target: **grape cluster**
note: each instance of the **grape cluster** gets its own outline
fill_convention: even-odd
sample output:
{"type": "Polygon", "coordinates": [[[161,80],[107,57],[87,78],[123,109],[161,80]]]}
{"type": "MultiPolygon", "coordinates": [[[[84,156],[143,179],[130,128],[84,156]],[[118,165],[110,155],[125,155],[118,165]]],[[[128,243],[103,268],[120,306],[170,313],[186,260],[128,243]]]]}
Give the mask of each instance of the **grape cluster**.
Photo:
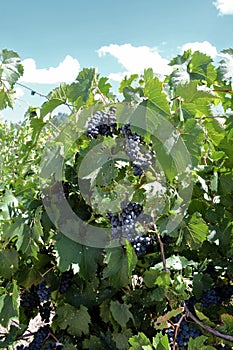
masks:
{"type": "Polygon", "coordinates": [[[209,307],[211,305],[216,305],[220,304],[221,300],[221,298],[216,289],[214,288],[208,291],[203,294],[199,301],[200,301],[202,307],[209,307]]]}
{"type": "Polygon", "coordinates": [[[34,333],[34,336],[32,341],[28,346],[20,345],[16,347],[16,350],[41,350],[43,346],[44,343],[49,335],[50,331],[50,329],[48,325],[46,325],[41,327],[40,327],[36,333],[34,333]]]}
{"type": "Polygon", "coordinates": [[[46,283],[47,282],[43,281],[37,286],[36,294],[37,292],[38,298],[39,296],[40,303],[47,302],[50,298],[50,288],[48,288],[46,283]]]}
{"type": "MultiPolygon", "coordinates": [[[[186,350],[188,347],[188,343],[190,338],[194,339],[202,335],[202,333],[200,329],[189,323],[184,320],[182,320],[179,326],[177,335],[176,340],[177,345],[180,350],[186,350]]],[[[173,343],[174,341],[175,332],[173,329],[169,329],[167,332],[169,343],[173,343]]],[[[178,322],[181,316],[180,315],[175,318],[175,322],[178,322]]]]}
{"type": "Polygon", "coordinates": [[[50,288],[48,288],[46,283],[47,282],[43,281],[36,286],[32,286],[29,291],[25,290],[22,292],[20,300],[20,305],[24,310],[25,313],[30,319],[33,315],[34,310],[39,308],[39,310],[42,320],[46,323],[48,323],[50,319],[50,315],[52,308],[51,309],[50,297],[51,291],[50,293],[50,288]]]}
{"type": "Polygon", "coordinates": [[[135,235],[135,226],[136,220],[141,213],[142,211],[142,206],[138,203],[133,202],[129,202],[126,204],[122,203],[122,209],[120,215],[116,214],[108,213],[107,216],[109,220],[112,225],[112,238],[115,239],[127,238],[130,242],[134,239],[135,235]]]}
{"type": "Polygon", "coordinates": [[[110,112],[97,111],[92,117],[88,124],[86,134],[87,136],[93,138],[97,138],[99,134],[100,135],[105,136],[112,136],[116,129],[117,124],[116,123],[116,113],[115,115],[116,110],[115,107],[111,107],[109,111],[110,112]]]}
{"type": "Polygon", "coordinates": [[[61,294],[64,294],[70,286],[71,285],[72,279],[74,275],[73,271],[71,270],[67,271],[66,271],[62,273],[61,278],[60,284],[59,291],[61,294]]]}
{"type": "Polygon", "coordinates": [[[152,164],[151,159],[152,161],[152,154],[149,153],[143,154],[140,147],[141,141],[140,136],[136,133],[131,131],[130,124],[128,123],[121,128],[121,132],[125,137],[125,151],[128,156],[132,162],[135,177],[136,176],[141,176],[143,173],[144,169],[148,167],[152,164]]]}
{"type": "Polygon", "coordinates": [[[25,290],[22,293],[20,299],[20,305],[24,310],[26,315],[30,318],[34,315],[33,314],[34,309],[38,308],[40,304],[40,300],[35,286],[33,285],[30,289],[29,291],[25,290]]]}
{"type": "Polygon", "coordinates": [[[39,306],[40,315],[43,322],[44,321],[45,323],[49,323],[50,319],[50,315],[52,310],[51,304],[48,300],[48,302],[46,302],[42,305],[39,306]]]}
{"type": "Polygon", "coordinates": [[[151,237],[143,235],[137,235],[132,243],[133,246],[135,251],[138,256],[142,255],[147,254],[152,251],[156,243],[156,241],[155,237],[151,237]]]}
{"type": "Polygon", "coordinates": [[[187,300],[186,299],[185,303],[191,312],[193,312],[193,308],[196,303],[200,303],[203,308],[206,308],[212,305],[219,305],[224,301],[230,298],[233,294],[233,285],[226,285],[222,287],[214,287],[211,289],[203,293],[201,297],[198,299],[193,296],[187,300]]]}

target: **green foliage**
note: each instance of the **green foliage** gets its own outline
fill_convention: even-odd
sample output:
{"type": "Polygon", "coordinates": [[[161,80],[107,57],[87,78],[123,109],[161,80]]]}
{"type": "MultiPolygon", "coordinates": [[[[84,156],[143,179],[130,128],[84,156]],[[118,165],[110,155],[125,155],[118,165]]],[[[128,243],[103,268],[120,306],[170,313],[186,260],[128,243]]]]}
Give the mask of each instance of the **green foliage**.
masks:
{"type": "MultiPolygon", "coordinates": [[[[233,204],[233,161],[232,144],[233,108],[232,75],[229,62],[232,57],[232,49],[224,50],[225,57],[217,65],[205,54],[188,51],[172,59],[170,64],[175,70],[162,81],[155,76],[152,69],[146,69],[142,75],[134,74],[123,79],[119,86],[120,100],[118,104],[107,77],[100,77],[94,68],[84,68],[70,85],[62,84],[51,91],[42,106],[29,108],[21,124],[0,123],[0,324],[8,330],[0,336],[0,348],[15,348],[22,339],[31,319],[41,312],[41,306],[35,306],[30,315],[20,301],[22,296],[36,289],[39,283],[45,281],[51,292],[49,303],[51,308],[50,333],[44,344],[59,342],[62,349],[118,350],[170,350],[175,348],[182,320],[196,324],[203,334],[183,345],[185,350],[212,349],[221,344],[232,347],[233,319],[233,300],[227,289],[233,290],[233,204]],[[132,243],[123,237],[120,242],[110,239],[111,227],[107,213],[120,210],[122,200],[139,202],[150,219],[148,223],[143,216],[136,226],[136,232],[145,234],[153,243],[145,254],[137,255],[132,243]],[[127,122],[131,123],[132,131],[140,136],[142,148],[154,154],[154,158],[147,170],[140,176],[134,174],[131,161],[124,151],[124,138],[119,128],[127,122]],[[89,119],[95,112],[116,106],[117,129],[112,137],[100,136],[92,139],[87,137],[86,130],[89,119]],[[218,291],[217,303],[204,306],[203,299],[207,293],[218,291]],[[65,105],[69,114],[55,117],[56,107],[65,105]],[[60,287],[65,276],[69,276],[65,290],[60,287]],[[221,116],[215,115],[218,104],[223,110],[221,116]],[[169,330],[176,334],[174,340],[169,339],[169,330]]],[[[0,56],[0,109],[13,106],[15,85],[24,71],[18,53],[2,49],[0,56]]]]}

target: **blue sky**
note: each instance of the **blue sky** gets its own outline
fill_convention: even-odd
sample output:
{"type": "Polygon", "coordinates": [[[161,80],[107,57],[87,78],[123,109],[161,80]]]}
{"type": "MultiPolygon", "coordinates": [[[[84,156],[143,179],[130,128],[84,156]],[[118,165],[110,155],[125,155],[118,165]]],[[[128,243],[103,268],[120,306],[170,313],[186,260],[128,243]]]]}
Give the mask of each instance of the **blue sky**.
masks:
{"type": "MultiPolygon", "coordinates": [[[[128,73],[141,73],[145,67],[153,66],[155,73],[167,74],[168,70],[168,63],[170,59],[187,48],[198,49],[211,55],[214,59],[218,59],[218,53],[223,49],[233,47],[232,31],[233,27],[233,0],[197,0],[193,1],[181,0],[117,0],[82,1],[76,0],[41,0],[37,1],[21,0],[13,0],[1,2],[0,41],[0,50],[4,48],[15,50],[20,56],[23,61],[26,73],[20,82],[42,93],[46,94],[62,81],[71,82],[83,67],[97,67],[100,74],[111,78],[112,83],[117,86],[119,79],[128,73]]],[[[17,95],[19,99],[16,103],[14,111],[6,110],[0,113],[7,119],[16,121],[22,118],[29,105],[39,105],[45,101],[36,96],[31,96],[28,90],[17,87],[17,95]]]]}

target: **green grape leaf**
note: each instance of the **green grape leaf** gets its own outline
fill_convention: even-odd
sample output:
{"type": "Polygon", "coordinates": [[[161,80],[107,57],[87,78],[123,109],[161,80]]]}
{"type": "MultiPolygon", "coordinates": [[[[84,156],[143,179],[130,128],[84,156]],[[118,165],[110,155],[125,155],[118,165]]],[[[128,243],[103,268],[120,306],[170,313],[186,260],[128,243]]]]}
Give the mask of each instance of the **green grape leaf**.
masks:
{"type": "Polygon", "coordinates": [[[134,257],[132,256],[128,256],[127,252],[123,247],[119,246],[114,248],[106,249],[106,255],[104,261],[107,265],[104,269],[103,274],[104,278],[108,278],[109,277],[111,285],[115,288],[117,289],[126,285],[129,283],[129,277],[134,267],[135,267],[133,263],[132,265],[129,260],[134,259],[134,257]],[[130,270],[129,272],[129,268],[130,266],[130,270]]]}
{"type": "Polygon", "coordinates": [[[192,249],[198,249],[206,239],[208,232],[208,227],[204,220],[195,213],[194,213],[191,218],[191,219],[187,225],[185,231],[185,239],[192,249]]]}
{"type": "Polygon", "coordinates": [[[167,335],[165,334],[164,336],[162,333],[158,333],[153,339],[153,345],[154,349],[159,350],[170,350],[170,347],[167,335]]]}
{"type": "Polygon", "coordinates": [[[40,115],[42,119],[48,114],[50,113],[56,108],[60,105],[65,104],[67,100],[67,85],[64,83],[58,87],[51,91],[48,97],[49,100],[44,103],[43,104],[40,111],[40,115]]]}
{"type": "Polygon", "coordinates": [[[222,314],[221,317],[222,325],[218,327],[218,330],[223,333],[227,334],[231,334],[232,336],[233,332],[233,316],[229,314],[222,314]]]}
{"type": "Polygon", "coordinates": [[[97,94],[100,91],[103,95],[107,97],[111,96],[110,89],[111,89],[111,85],[108,81],[109,79],[105,77],[101,77],[98,82],[98,87],[97,94]]]}
{"type": "Polygon", "coordinates": [[[10,219],[11,217],[11,209],[13,206],[17,206],[18,202],[17,198],[16,198],[11,190],[7,190],[4,195],[3,194],[1,199],[0,206],[0,218],[5,219],[10,219]]]}
{"type": "Polygon", "coordinates": [[[188,350],[201,350],[199,349],[208,350],[214,350],[215,348],[211,346],[207,345],[204,344],[208,338],[205,336],[200,336],[194,339],[192,338],[189,339],[188,346],[188,350]]]}
{"type": "Polygon", "coordinates": [[[188,66],[191,79],[194,80],[198,79],[199,80],[204,81],[208,80],[208,83],[213,83],[217,75],[217,71],[216,73],[213,64],[212,66],[212,61],[213,61],[211,57],[205,54],[198,51],[195,51],[192,56],[188,66]]]}
{"type": "Polygon", "coordinates": [[[170,109],[168,101],[165,94],[162,91],[163,88],[162,83],[158,78],[153,76],[153,72],[152,69],[148,69],[144,71],[145,88],[143,89],[145,97],[147,97],[149,101],[153,104],[154,108],[154,110],[163,116],[167,116],[170,115],[170,109]]]}
{"type": "Polygon", "coordinates": [[[17,320],[18,316],[18,309],[17,311],[14,307],[15,302],[14,304],[12,298],[10,295],[3,295],[1,296],[0,297],[0,323],[3,327],[7,328],[10,320],[15,319],[13,320],[17,320]]]}
{"type": "Polygon", "coordinates": [[[83,348],[83,349],[94,350],[106,350],[105,346],[102,343],[101,339],[91,334],[90,339],[85,339],[82,344],[83,348]]]}
{"type": "Polygon", "coordinates": [[[193,166],[196,166],[200,161],[200,160],[202,153],[203,143],[205,139],[205,134],[203,128],[196,120],[192,118],[185,121],[182,131],[182,138],[190,154],[193,166]]]}
{"type": "MultiPolygon", "coordinates": [[[[197,263],[192,260],[188,260],[186,257],[177,255],[172,255],[172,256],[166,259],[166,267],[169,269],[177,270],[181,270],[188,266],[197,266],[197,263]]],[[[163,264],[161,263],[159,263],[155,265],[150,269],[160,270],[163,268],[163,264]]]]}
{"type": "Polygon", "coordinates": [[[7,107],[13,108],[14,98],[15,100],[14,96],[13,91],[9,91],[7,92],[2,89],[0,91],[0,110],[2,110],[6,108],[7,107]]]}
{"type": "Polygon", "coordinates": [[[76,100],[80,99],[85,102],[88,100],[91,90],[92,86],[93,87],[96,76],[96,69],[94,68],[84,68],[78,75],[76,79],[77,82],[72,83],[67,89],[67,95],[69,99],[71,102],[75,102],[76,100]]]}
{"type": "Polygon", "coordinates": [[[119,301],[111,301],[110,306],[110,311],[113,317],[118,324],[123,328],[125,328],[127,323],[131,317],[132,321],[133,320],[133,316],[132,314],[129,310],[131,305],[128,305],[119,303],[119,301]]]}
{"type": "Polygon", "coordinates": [[[127,329],[121,333],[113,334],[113,338],[116,344],[117,348],[118,349],[123,350],[127,350],[129,347],[128,339],[132,336],[132,332],[131,329],[127,329]]]}
{"type": "Polygon", "coordinates": [[[58,234],[56,238],[55,249],[58,255],[58,266],[61,271],[65,271],[69,268],[71,264],[79,264],[79,271],[80,275],[84,278],[88,278],[92,276],[96,271],[98,264],[101,258],[101,249],[85,246],[73,241],[66,236],[62,234],[58,234]]]}
{"type": "Polygon", "coordinates": [[[18,267],[18,254],[16,250],[12,248],[13,249],[7,249],[0,251],[0,275],[5,278],[8,279],[10,279],[13,274],[17,271],[18,267]]]}
{"type": "Polygon", "coordinates": [[[144,276],[144,281],[145,285],[149,288],[153,288],[155,285],[160,286],[168,287],[170,283],[170,273],[168,272],[160,271],[152,268],[149,270],[145,271],[144,276]]]}
{"type": "Polygon", "coordinates": [[[140,332],[136,335],[132,336],[129,340],[129,342],[131,346],[129,349],[132,350],[152,350],[152,346],[150,341],[146,336],[144,333],[140,332]]]}
{"type": "Polygon", "coordinates": [[[110,184],[118,175],[119,171],[116,167],[114,161],[108,161],[101,167],[96,178],[96,185],[99,186],[106,186],[110,184]]]}
{"type": "Polygon", "coordinates": [[[80,309],[78,309],[68,304],[65,304],[58,307],[54,322],[60,328],[64,330],[65,330],[66,328],[68,333],[74,336],[81,337],[83,333],[85,335],[89,333],[89,324],[91,323],[91,319],[87,308],[81,305],[80,309]]]}
{"type": "Polygon", "coordinates": [[[225,135],[225,131],[224,128],[226,128],[222,125],[221,125],[219,121],[215,119],[213,119],[209,118],[205,120],[205,126],[208,133],[208,137],[212,142],[214,145],[218,146],[220,142],[224,139],[225,135]]]}
{"type": "Polygon", "coordinates": [[[123,80],[120,82],[119,91],[121,93],[123,93],[125,88],[130,87],[133,82],[138,78],[138,74],[135,74],[131,75],[129,77],[125,76],[123,80]]]}
{"type": "Polygon", "coordinates": [[[34,218],[34,223],[32,228],[33,236],[36,242],[41,243],[43,243],[42,239],[43,235],[43,228],[41,223],[42,207],[37,207],[34,218]]]}
{"type": "Polygon", "coordinates": [[[19,56],[17,53],[11,50],[3,49],[1,53],[0,54],[1,61],[0,62],[0,80],[7,82],[12,86],[14,85],[19,78],[23,75],[24,69],[19,56]]]}
{"type": "Polygon", "coordinates": [[[218,73],[218,79],[221,81],[231,82],[232,80],[232,66],[233,50],[231,49],[228,49],[221,51],[224,55],[224,59],[223,59],[219,62],[218,73]]]}
{"type": "Polygon", "coordinates": [[[212,278],[207,274],[198,273],[193,276],[193,292],[197,299],[199,299],[202,295],[204,291],[204,290],[208,290],[211,286],[213,282],[212,278]]]}

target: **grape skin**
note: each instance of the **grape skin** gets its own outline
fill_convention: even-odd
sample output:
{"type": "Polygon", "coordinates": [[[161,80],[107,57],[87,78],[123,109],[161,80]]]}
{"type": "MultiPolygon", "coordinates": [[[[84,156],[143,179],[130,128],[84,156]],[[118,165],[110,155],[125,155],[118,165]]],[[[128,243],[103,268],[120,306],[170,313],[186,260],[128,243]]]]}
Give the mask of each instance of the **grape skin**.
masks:
{"type": "MultiPolygon", "coordinates": [[[[180,350],[187,350],[188,346],[189,339],[192,338],[194,339],[202,335],[202,334],[201,330],[196,327],[192,324],[189,323],[184,320],[182,320],[179,326],[178,333],[177,332],[176,342],[180,350]]],[[[169,343],[173,343],[174,341],[174,337],[175,333],[173,329],[169,329],[167,332],[169,343]]],[[[182,315],[179,315],[175,318],[175,322],[178,322],[181,316],[182,315]]]]}
{"type": "Polygon", "coordinates": [[[27,346],[25,346],[21,345],[16,347],[16,350],[41,350],[43,345],[45,341],[49,335],[50,331],[50,329],[48,325],[40,327],[36,333],[34,333],[34,337],[31,343],[27,346]]]}
{"type": "Polygon", "coordinates": [[[138,256],[142,255],[147,254],[156,243],[156,241],[154,237],[151,237],[143,235],[137,235],[132,243],[132,244],[136,253],[138,256]]]}
{"type": "Polygon", "coordinates": [[[59,290],[60,293],[63,294],[67,291],[71,284],[73,276],[74,276],[74,274],[72,270],[68,271],[66,271],[62,273],[60,285],[59,290]]]}
{"type": "Polygon", "coordinates": [[[107,214],[107,216],[112,225],[112,238],[114,239],[118,239],[127,238],[130,242],[135,236],[135,225],[137,217],[141,214],[142,210],[142,206],[140,204],[132,202],[129,202],[123,207],[121,212],[119,215],[117,214],[114,215],[110,213],[107,214]]]}
{"type": "Polygon", "coordinates": [[[111,136],[112,138],[113,132],[117,131],[116,130],[116,117],[115,113],[116,109],[113,107],[111,107],[109,113],[102,111],[97,111],[92,117],[88,124],[86,134],[87,136],[93,138],[97,138],[99,134],[100,135],[105,136],[111,136]]]}
{"type": "Polygon", "coordinates": [[[50,290],[47,286],[47,285],[45,281],[42,281],[37,287],[37,288],[36,292],[39,298],[41,304],[42,303],[45,301],[47,302],[50,298],[50,290]]]}
{"type": "Polygon", "coordinates": [[[149,154],[143,154],[141,151],[140,146],[141,140],[139,135],[134,132],[134,134],[131,130],[129,122],[128,124],[124,125],[121,129],[122,134],[125,136],[125,151],[128,156],[132,162],[135,177],[136,176],[141,176],[143,173],[145,168],[149,167],[152,163],[151,161],[152,159],[152,155],[148,153],[149,154]]]}

